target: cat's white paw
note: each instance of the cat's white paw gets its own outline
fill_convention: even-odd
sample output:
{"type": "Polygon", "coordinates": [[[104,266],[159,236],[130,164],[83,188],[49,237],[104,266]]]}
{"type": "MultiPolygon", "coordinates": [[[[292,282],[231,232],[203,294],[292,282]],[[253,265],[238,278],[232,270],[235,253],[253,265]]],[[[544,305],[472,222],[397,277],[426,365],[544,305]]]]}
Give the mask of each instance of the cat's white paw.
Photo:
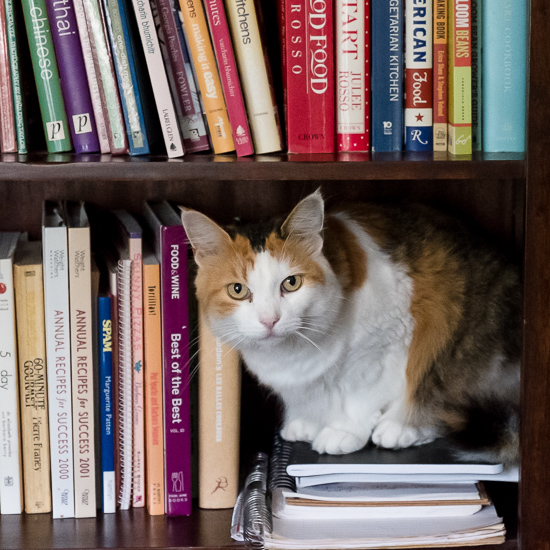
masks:
{"type": "Polygon", "coordinates": [[[295,419],[285,424],[281,431],[281,436],[288,441],[301,441],[312,442],[315,437],[319,432],[320,428],[317,424],[303,419],[295,419]]]}
{"type": "Polygon", "coordinates": [[[369,439],[362,438],[345,430],[325,426],[313,441],[312,448],[320,453],[325,453],[337,455],[350,453],[362,448],[369,439]]]}
{"type": "Polygon", "coordinates": [[[381,421],[374,430],[372,436],[373,443],[381,447],[394,449],[409,447],[415,445],[419,445],[431,442],[436,438],[437,434],[431,429],[416,427],[404,424],[395,420],[387,419],[381,421]]]}

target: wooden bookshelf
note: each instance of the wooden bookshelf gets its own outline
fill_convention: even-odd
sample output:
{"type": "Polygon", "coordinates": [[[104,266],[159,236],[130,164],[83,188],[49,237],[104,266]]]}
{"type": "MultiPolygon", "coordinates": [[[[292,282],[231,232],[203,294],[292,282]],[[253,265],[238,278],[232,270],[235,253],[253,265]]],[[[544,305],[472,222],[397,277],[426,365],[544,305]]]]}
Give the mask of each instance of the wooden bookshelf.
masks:
{"type": "MultiPolygon", "coordinates": [[[[493,488],[498,510],[505,516],[509,535],[505,545],[481,548],[536,550],[550,550],[550,469],[546,463],[550,454],[550,239],[550,49],[548,42],[550,6],[547,0],[530,0],[531,14],[528,121],[528,147],[525,155],[474,155],[470,160],[424,155],[289,156],[284,154],[238,159],[233,155],[214,156],[201,154],[168,161],[162,157],[143,158],[60,155],[0,156],[0,230],[28,230],[32,238],[40,235],[41,202],[46,198],[87,200],[96,209],[124,207],[139,214],[143,200],[164,198],[199,209],[225,223],[235,216],[253,219],[286,212],[297,200],[320,185],[329,201],[396,198],[426,201],[466,217],[500,238],[521,256],[524,267],[524,351],[522,368],[521,477],[519,488],[500,484],[493,488]]],[[[86,519],[52,520],[50,515],[0,516],[0,549],[123,548],[178,548],[211,550],[242,547],[229,538],[231,511],[194,510],[189,518],[150,517],[143,509],[86,519]]],[[[267,446],[275,415],[273,402],[249,380],[246,384],[243,417],[243,456],[267,446]]]]}

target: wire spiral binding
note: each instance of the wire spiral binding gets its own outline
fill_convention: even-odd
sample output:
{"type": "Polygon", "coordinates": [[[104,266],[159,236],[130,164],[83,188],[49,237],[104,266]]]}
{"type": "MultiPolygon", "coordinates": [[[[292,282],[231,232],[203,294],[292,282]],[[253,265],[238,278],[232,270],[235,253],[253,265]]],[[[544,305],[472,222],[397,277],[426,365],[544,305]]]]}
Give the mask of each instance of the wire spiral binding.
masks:
{"type": "Polygon", "coordinates": [[[127,262],[119,261],[117,265],[117,296],[119,313],[118,318],[118,385],[119,395],[118,400],[120,472],[120,488],[118,499],[121,509],[129,509],[130,505],[132,482],[132,441],[133,437],[132,428],[132,357],[131,334],[131,271],[127,262]]]}
{"type": "Polygon", "coordinates": [[[274,439],[270,461],[268,486],[270,493],[275,488],[285,488],[295,492],[296,488],[295,478],[286,473],[292,447],[292,443],[285,440],[281,437],[279,433],[276,433],[274,439]]]}
{"type": "Polygon", "coordinates": [[[266,533],[270,534],[272,530],[271,515],[271,511],[267,501],[267,490],[268,468],[269,459],[267,454],[261,452],[256,454],[254,459],[252,468],[247,477],[245,483],[243,502],[243,518],[244,530],[243,534],[246,545],[253,548],[263,548],[264,544],[264,537],[266,533]]]}

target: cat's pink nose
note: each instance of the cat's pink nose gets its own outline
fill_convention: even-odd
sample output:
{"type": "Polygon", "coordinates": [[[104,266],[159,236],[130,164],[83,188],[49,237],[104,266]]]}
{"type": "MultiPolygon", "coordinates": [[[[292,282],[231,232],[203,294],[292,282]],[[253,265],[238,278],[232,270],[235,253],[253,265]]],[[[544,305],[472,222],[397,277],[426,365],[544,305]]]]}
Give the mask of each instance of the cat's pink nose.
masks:
{"type": "Polygon", "coordinates": [[[260,323],[270,330],[272,330],[276,323],[279,321],[280,317],[263,317],[265,318],[260,318],[260,323]]]}

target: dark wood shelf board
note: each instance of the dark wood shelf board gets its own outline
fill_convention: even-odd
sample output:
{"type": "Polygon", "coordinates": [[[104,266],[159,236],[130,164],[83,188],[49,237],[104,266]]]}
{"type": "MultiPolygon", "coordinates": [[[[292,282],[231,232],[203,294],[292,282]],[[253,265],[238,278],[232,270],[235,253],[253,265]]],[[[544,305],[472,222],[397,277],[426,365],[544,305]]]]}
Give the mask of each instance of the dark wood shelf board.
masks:
{"type": "Polygon", "coordinates": [[[525,174],[524,155],[510,153],[478,154],[468,157],[454,157],[445,154],[439,155],[435,153],[369,154],[356,154],[296,155],[278,154],[239,158],[234,155],[217,155],[199,154],[189,155],[182,159],[168,159],[158,156],[137,157],[104,155],[40,154],[19,156],[5,154],[0,156],[0,180],[42,181],[47,180],[165,180],[192,179],[197,180],[292,180],[297,181],[326,180],[416,180],[504,178],[523,178],[525,174]]]}

